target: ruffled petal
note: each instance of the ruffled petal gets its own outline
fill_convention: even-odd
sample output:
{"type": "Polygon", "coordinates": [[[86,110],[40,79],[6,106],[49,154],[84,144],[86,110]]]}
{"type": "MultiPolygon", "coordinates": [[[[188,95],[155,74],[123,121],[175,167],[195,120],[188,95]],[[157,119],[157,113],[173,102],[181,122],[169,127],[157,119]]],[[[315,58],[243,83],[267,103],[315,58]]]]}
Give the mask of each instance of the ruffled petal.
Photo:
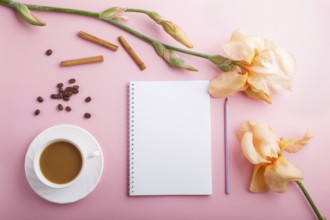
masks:
{"type": "Polygon", "coordinates": [[[253,143],[253,136],[251,132],[247,132],[243,135],[241,143],[243,153],[245,156],[252,164],[269,163],[265,158],[264,158],[257,152],[253,143]]]}
{"type": "Polygon", "coordinates": [[[250,64],[256,55],[260,53],[260,51],[261,51],[267,48],[274,48],[275,46],[273,43],[267,40],[263,39],[262,38],[249,35],[243,31],[239,30],[235,30],[237,31],[234,31],[230,39],[227,43],[223,45],[223,48],[226,53],[231,59],[236,60],[240,60],[245,61],[250,64]]]}
{"type": "Polygon", "coordinates": [[[254,143],[255,148],[258,153],[259,154],[264,158],[270,159],[271,158],[277,158],[281,150],[279,146],[278,145],[279,139],[268,124],[260,122],[258,122],[252,127],[252,131],[254,143]]]}
{"type": "Polygon", "coordinates": [[[249,76],[248,83],[258,90],[261,90],[268,94],[278,93],[284,90],[291,90],[292,85],[291,84],[292,79],[295,68],[295,62],[293,57],[285,50],[281,48],[277,48],[273,50],[266,50],[261,53],[254,58],[253,63],[248,69],[250,73],[249,76]]]}
{"type": "Polygon", "coordinates": [[[289,52],[282,48],[276,47],[278,48],[273,49],[269,49],[265,50],[256,56],[253,60],[253,65],[248,69],[252,71],[251,72],[264,75],[267,74],[267,75],[278,76],[281,78],[286,78],[291,79],[294,73],[296,67],[296,63],[293,57],[289,52]]]}
{"type": "Polygon", "coordinates": [[[266,166],[267,165],[256,165],[254,168],[253,174],[250,186],[250,191],[256,193],[260,193],[265,192],[269,190],[269,188],[266,182],[265,183],[264,174],[266,166]]]}
{"type": "Polygon", "coordinates": [[[244,90],[245,93],[248,97],[256,99],[262,100],[268,103],[268,104],[272,104],[271,98],[270,98],[269,94],[266,93],[261,90],[252,89],[250,86],[248,89],[244,90]]]}
{"type": "Polygon", "coordinates": [[[303,136],[299,138],[281,138],[279,144],[279,145],[281,149],[290,153],[294,153],[299,151],[304,145],[308,143],[313,136],[312,135],[310,131],[307,131],[304,136],[303,136]]]}
{"type": "Polygon", "coordinates": [[[265,173],[264,172],[265,181],[271,190],[281,193],[286,192],[288,183],[292,182],[293,181],[302,180],[303,178],[303,174],[301,170],[289,162],[284,158],[282,156],[277,159],[275,163],[266,166],[265,173]]]}
{"type": "Polygon", "coordinates": [[[244,122],[240,128],[239,127],[238,135],[238,139],[240,143],[242,140],[243,135],[247,132],[251,132],[252,131],[252,127],[256,124],[255,123],[253,120],[249,120],[245,122],[244,122]]]}
{"type": "Polygon", "coordinates": [[[246,82],[247,78],[247,74],[240,74],[235,71],[230,71],[232,72],[224,72],[220,74],[216,78],[212,80],[209,86],[209,92],[213,97],[218,98],[224,98],[234,94],[242,90],[246,82]]]}

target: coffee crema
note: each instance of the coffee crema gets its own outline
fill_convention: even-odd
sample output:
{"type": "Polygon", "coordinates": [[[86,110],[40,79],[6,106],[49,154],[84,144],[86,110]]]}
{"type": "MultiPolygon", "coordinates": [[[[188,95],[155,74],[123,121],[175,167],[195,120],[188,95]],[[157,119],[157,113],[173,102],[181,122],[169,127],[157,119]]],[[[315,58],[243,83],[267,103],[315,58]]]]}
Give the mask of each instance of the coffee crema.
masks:
{"type": "Polygon", "coordinates": [[[77,177],[82,167],[83,163],[83,159],[81,154],[79,150],[72,144],[68,142],[64,141],[58,141],[49,145],[45,148],[41,154],[39,162],[40,167],[41,171],[45,178],[52,182],[56,184],[63,184],[67,183],[71,181],[77,177]]]}

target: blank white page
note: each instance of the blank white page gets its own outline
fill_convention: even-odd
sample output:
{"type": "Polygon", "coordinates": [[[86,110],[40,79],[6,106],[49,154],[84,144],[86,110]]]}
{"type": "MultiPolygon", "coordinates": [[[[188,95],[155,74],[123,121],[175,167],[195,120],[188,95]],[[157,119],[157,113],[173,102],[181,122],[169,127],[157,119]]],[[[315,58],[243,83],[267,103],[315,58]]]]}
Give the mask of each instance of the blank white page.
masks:
{"type": "Polygon", "coordinates": [[[210,114],[210,98],[208,92],[209,81],[132,81],[129,86],[129,130],[129,146],[129,192],[130,196],[141,195],[212,195],[211,147],[210,114]]]}

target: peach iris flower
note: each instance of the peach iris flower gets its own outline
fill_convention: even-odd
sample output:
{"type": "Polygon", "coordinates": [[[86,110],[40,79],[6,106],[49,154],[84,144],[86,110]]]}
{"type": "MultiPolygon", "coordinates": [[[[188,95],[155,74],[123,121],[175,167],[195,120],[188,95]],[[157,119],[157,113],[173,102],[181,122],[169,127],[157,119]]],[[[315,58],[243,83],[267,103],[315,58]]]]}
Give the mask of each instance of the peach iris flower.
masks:
{"type": "Polygon", "coordinates": [[[212,80],[209,89],[211,95],[216,98],[220,98],[227,97],[241,91],[245,92],[249,97],[259,99],[271,104],[271,95],[279,92],[283,90],[291,90],[291,82],[295,67],[295,63],[294,59],[285,49],[278,47],[270,41],[259,37],[251,36],[242,31],[234,31],[230,40],[223,46],[224,52],[228,55],[230,59],[238,61],[238,68],[232,71],[222,73],[216,78],[212,80]]]}
{"type": "Polygon", "coordinates": [[[241,127],[238,133],[238,138],[241,144],[243,153],[250,162],[255,165],[249,191],[256,192],[264,192],[270,189],[276,192],[286,192],[288,183],[303,179],[303,174],[301,170],[285,159],[282,155],[282,151],[286,151],[292,153],[299,151],[312,137],[308,131],[303,137],[297,138],[278,138],[269,125],[260,122],[246,121],[241,127]]]}

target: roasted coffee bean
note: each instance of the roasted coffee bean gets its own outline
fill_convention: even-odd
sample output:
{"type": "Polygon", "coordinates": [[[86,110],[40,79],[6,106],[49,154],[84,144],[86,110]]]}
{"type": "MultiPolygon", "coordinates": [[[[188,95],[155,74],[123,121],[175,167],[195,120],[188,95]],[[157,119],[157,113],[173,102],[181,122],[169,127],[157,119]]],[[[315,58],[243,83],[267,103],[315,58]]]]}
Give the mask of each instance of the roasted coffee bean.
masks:
{"type": "Polygon", "coordinates": [[[58,92],[61,92],[59,93],[64,92],[64,90],[61,86],[58,90],[58,92]]]}
{"type": "Polygon", "coordinates": [[[70,106],[66,106],[65,110],[69,112],[71,111],[71,107],[70,106]]]}
{"type": "Polygon", "coordinates": [[[76,82],[77,81],[73,78],[69,80],[69,83],[72,84],[76,82]]]}
{"type": "Polygon", "coordinates": [[[67,92],[72,91],[74,89],[71,87],[66,87],[64,91],[67,92]]]}
{"type": "Polygon", "coordinates": [[[79,93],[79,90],[72,90],[72,93],[75,94],[79,93]]]}
{"type": "Polygon", "coordinates": [[[85,102],[90,102],[92,100],[91,97],[86,97],[85,100],[85,102]]]}
{"type": "Polygon", "coordinates": [[[55,99],[57,99],[57,94],[51,94],[50,98],[55,99]]]}
{"type": "Polygon", "coordinates": [[[38,109],[36,109],[34,113],[34,115],[39,115],[40,114],[40,110],[38,109]]]}
{"type": "Polygon", "coordinates": [[[62,99],[63,98],[63,94],[62,93],[58,93],[57,95],[59,99],[62,99]]]}
{"type": "Polygon", "coordinates": [[[84,116],[86,118],[91,118],[91,114],[89,113],[85,113],[84,116]]]}
{"type": "Polygon", "coordinates": [[[78,85],[74,85],[72,88],[76,90],[80,89],[79,88],[79,86],[78,85]]]}
{"type": "Polygon", "coordinates": [[[38,98],[37,96],[37,101],[41,103],[45,100],[40,96],[38,98]]]}
{"type": "Polygon", "coordinates": [[[58,104],[57,107],[58,110],[62,111],[63,109],[63,105],[62,104],[58,104]]]}
{"type": "Polygon", "coordinates": [[[57,86],[57,88],[62,88],[63,87],[63,83],[58,83],[57,86]]]}
{"type": "Polygon", "coordinates": [[[63,94],[63,96],[65,96],[69,97],[70,92],[72,95],[72,91],[64,91],[63,94]]]}
{"type": "Polygon", "coordinates": [[[67,96],[64,96],[63,99],[65,101],[69,101],[71,99],[67,96]]]}
{"type": "Polygon", "coordinates": [[[50,49],[49,49],[44,53],[48,56],[49,56],[54,52],[50,49]]]}

